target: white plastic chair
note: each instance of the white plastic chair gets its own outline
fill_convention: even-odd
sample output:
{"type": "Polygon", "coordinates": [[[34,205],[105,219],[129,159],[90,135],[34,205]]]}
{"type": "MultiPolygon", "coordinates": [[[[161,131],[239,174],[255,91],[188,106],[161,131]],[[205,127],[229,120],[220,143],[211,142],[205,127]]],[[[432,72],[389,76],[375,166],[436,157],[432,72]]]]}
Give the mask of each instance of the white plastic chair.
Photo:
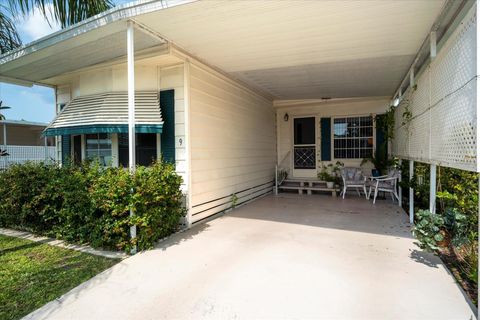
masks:
{"type": "Polygon", "coordinates": [[[366,197],[367,197],[366,183],[366,179],[362,172],[361,168],[349,167],[345,167],[341,169],[341,174],[343,182],[342,198],[344,199],[346,192],[348,188],[355,188],[359,196],[361,196],[359,188],[362,188],[364,192],[366,197]]]}
{"type": "Polygon", "coordinates": [[[371,182],[369,186],[369,190],[367,198],[369,199],[372,191],[372,187],[374,190],[374,194],[373,203],[375,204],[377,196],[379,191],[391,193],[392,201],[399,200],[398,189],[397,187],[400,175],[400,171],[395,169],[391,170],[388,175],[386,175],[377,177],[373,177],[371,182]]]}

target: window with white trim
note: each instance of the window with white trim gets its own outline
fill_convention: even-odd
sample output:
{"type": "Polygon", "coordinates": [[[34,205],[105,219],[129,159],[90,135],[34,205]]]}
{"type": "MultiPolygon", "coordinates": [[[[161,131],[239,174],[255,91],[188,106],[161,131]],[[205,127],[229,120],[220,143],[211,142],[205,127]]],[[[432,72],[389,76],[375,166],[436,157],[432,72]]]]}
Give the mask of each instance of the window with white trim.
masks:
{"type": "Polygon", "coordinates": [[[85,134],[85,140],[86,148],[85,150],[87,159],[91,159],[98,160],[102,166],[112,165],[112,144],[111,135],[107,133],[95,133],[93,134],[85,134]]]}
{"type": "Polygon", "coordinates": [[[357,159],[368,158],[372,156],[374,143],[373,116],[361,116],[357,117],[348,117],[334,118],[333,122],[333,144],[334,158],[339,159],[357,159]]]}

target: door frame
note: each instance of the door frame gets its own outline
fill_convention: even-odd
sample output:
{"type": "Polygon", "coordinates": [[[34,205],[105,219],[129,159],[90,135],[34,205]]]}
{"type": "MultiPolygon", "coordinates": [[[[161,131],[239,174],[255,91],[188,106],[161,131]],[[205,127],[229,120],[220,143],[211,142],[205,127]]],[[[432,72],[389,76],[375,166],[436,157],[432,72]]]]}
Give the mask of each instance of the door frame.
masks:
{"type": "MultiPolygon", "coordinates": [[[[319,118],[317,114],[307,114],[305,115],[298,115],[292,116],[292,119],[290,127],[291,137],[291,154],[292,174],[293,178],[317,178],[318,156],[319,149],[318,142],[320,137],[319,126],[318,124],[319,118]],[[309,169],[295,169],[294,158],[295,136],[294,126],[295,120],[300,118],[314,118],[315,137],[315,141],[314,145],[315,149],[315,168],[309,169]]],[[[308,146],[312,146],[312,144],[308,144],[308,146]]]]}

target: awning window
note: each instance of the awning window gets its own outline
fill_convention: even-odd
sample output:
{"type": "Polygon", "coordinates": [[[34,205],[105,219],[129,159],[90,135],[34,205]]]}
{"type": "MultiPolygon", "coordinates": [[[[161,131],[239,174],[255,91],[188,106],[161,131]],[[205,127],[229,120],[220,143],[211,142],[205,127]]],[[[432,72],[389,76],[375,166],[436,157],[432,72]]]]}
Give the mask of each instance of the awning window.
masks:
{"type": "MultiPolygon", "coordinates": [[[[128,96],[127,92],[111,92],[86,96],[81,96],[74,99],[68,104],[65,107],[45,130],[44,134],[48,136],[75,134],[102,133],[128,133],[128,96]]],[[[135,128],[137,133],[162,133],[163,123],[159,103],[158,92],[135,92],[135,128]]]]}

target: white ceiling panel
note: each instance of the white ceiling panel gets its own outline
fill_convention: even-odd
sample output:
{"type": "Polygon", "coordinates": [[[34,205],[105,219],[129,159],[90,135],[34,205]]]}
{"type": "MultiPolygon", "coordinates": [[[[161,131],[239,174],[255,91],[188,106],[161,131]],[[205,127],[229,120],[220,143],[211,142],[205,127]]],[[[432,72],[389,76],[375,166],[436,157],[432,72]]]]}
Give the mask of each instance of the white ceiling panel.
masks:
{"type": "Polygon", "coordinates": [[[444,5],[444,0],[381,1],[285,1],[281,0],[259,1],[222,1],[211,0],[196,2],[136,17],[137,20],[153,29],[190,53],[225,71],[237,76],[260,89],[272,94],[277,98],[295,99],[301,96],[315,98],[325,95],[336,97],[349,97],[359,95],[391,95],[405,73],[444,5]],[[376,79],[372,82],[364,82],[373,72],[376,79]]]}
{"type": "MultiPolygon", "coordinates": [[[[382,96],[392,95],[401,78],[407,73],[409,66],[445,4],[445,0],[338,0],[334,1],[306,0],[209,0],[192,2],[188,0],[172,1],[145,1],[119,7],[67,29],[41,39],[26,47],[0,57],[0,75],[14,79],[42,82],[49,78],[116,58],[125,54],[124,28],[126,19],[134,19],[189,53],[218,68],[279,99],[321,98],[327,96],[334,98],[377,95],[382,96]]],[[[148,36],[139,35],[137,39],[137,50],[151,47],[160,44],[148,36]]]]}

